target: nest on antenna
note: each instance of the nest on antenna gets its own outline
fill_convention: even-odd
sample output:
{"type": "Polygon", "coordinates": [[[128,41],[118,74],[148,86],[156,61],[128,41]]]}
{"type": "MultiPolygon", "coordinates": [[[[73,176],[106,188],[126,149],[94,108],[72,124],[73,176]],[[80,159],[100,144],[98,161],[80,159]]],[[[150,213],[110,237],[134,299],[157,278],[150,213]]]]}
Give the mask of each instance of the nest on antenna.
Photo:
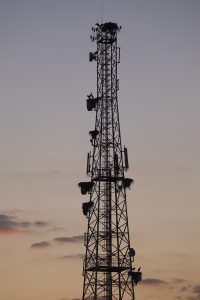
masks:
{"type": "Polygon", "coordinates": [[[81,190],[81,194],[85,195],[85,194],[89,193],[92,189],[94,185],[94,182],[81,182],[77,185],[79,186],[81,190]]]}
{"type": "Polygon", "coordinates": [[[101,24],[101,28],[103,32],[109,31],[110,32],[118,31],[122,28],[120,27],[122,26],[118,27],[117,23],[107,22],[108,23],[101,24]]]}
{"type": "Polygon", "coordinates": [[[82,203],[82,207],[83,213],[86,217],[88,213],[94,204],[93,201],[89,201],[89,202],[82,203]]]}
{"type": "Polygon", "coordinates": [[[133,179],[129,178],[123,178],[122,183],[125,189],[126,188],[130,188],[131,184],[134,182],[133,179]]]}
{"type": "Polygon", "coordinates": [[[89,131],[90,136],[91,134],[92,139],[96,139],[96,138],[99,133],[99,131],[95,129],[96,130],[89,131]]]}
{"type": "Polygon", "coordinates": [[[96,109],[96,107],[100,99],[99,97],[95,98],[89,98],[85,101],[87,101],[87,110],[89,111],[93,111],[91,110],[96,109]]]}
{"type": "Polygon", "coordinates": [[[136,285],[142,281],[142,274],[139,269],[140,269],[139,267],[138,271],[133,271],[133,270],[129,272],[129,276],[131,276],[132,277],[135,284],[136,285]]]}

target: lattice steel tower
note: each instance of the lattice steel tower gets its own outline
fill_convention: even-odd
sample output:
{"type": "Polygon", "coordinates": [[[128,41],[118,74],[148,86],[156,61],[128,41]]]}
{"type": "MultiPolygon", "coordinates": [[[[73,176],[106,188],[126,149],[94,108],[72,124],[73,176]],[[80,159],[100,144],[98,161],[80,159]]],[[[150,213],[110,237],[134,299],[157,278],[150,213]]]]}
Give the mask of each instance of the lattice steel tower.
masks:
{"type": "Polygon", "coordinates": [[[109,300],[135,299],[134,294],[134,286],[141,281],[141,276],[140,267],[137,272],[132,266],[134,260],[135,252],[130,246],[126,198],[126,190],[133,182],[133,180],[124,176],[124,171],[128,170],[128,157],[127,148],[122,148],[118,107],[118,98],[117,94],[119,87],[119,82],[117,76],[117,67],[120,60],[120,49],[117,45],[117,34],[121,28],[115,23],[110,23],[96,24],[96,28],[92,28],[93,32],[91,39],[97,46],[96,52],[89,54],[89,61],[97,61],[97,95],[95,98],[92,93],[87,96],[87,110],[96,112],[95,129],[89,132],[91,136],[92,152],[88,153],[87,164],[87,173],[91,178],[89,182],[80,182],[79,186],[83,195],[89,194],[89,201],[82,204],[83,213],[87,217],[88,221],[87,233],[85,233],[85,240],[86,252],[83,267],[83,273],[84,279],[82,300],[102,299],[109,300]]]}

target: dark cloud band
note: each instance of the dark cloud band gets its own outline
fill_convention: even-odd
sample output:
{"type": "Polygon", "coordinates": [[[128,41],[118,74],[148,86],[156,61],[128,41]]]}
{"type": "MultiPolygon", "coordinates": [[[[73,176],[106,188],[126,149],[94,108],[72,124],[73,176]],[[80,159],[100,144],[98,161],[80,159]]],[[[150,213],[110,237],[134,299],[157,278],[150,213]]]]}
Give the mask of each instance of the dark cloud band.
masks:
{"type": "Polygon", "coordinates": [[[142,280],[142,284],[145,285],[157,286],[169,284],[167,282],[159,279],[151,278],[147,278],[142,280]]]}
{"type": "Polygon", "coordinates": [[[78,235],[80,236],[65,237],[58,237],[54,239],[55,242],[62,243],[71,243],[82,242],[84,240],[84,236],[82,235],[78,235]]]}
{"type": "Polygon", "coordinates": [[[50,243],[46,241],[42,241],[42,242],[32,244],[31,247],[33,249],[42,249],[50,247],[50,243]]]}
{"type": "Polygon", "coordinates": [[[0,214],[0,234],[5,234],[20,233],[28,231],[26,230],[28,229],[36,227],[40,227],[40,228],[48,225],[48,223],[43,221],[30,222],[25,220],[23,220],[23,221],[11,215],[5,214],[0,214]]]}

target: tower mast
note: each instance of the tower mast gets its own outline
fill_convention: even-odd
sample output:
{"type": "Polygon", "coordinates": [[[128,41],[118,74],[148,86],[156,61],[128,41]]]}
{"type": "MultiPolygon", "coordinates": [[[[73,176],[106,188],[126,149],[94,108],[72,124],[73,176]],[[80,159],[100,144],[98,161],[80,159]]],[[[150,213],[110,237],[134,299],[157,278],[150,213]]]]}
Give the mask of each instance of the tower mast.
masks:
{"type": "Polygon", "coordinates": [[[120,49],[117,45],[117,35],[121,28],[115,23],[110,23],[97,24],[93,31],[91,38],[96,44],[96,52],[89,54],[89,60],[97,62],[97,95],[95,98],[92,93],[87,96],[87,110],[96,112],[95,126],[94,130],[90,131],[92,148],[92,152],[88,153],[87,162],[87,173],[91,178],[89,182],[80,182],[79,186],[83,195],[89,194],[89,201],[82,204],[83,213],[88,219],[87,233],[85,233],[85,244],[86,250],[83,268],[83,273],[84,279],[82,300],[100,299],[110,300],[135,299],[134,292],[134,286],[141,281],[141,272],[135,272],[132,266],[134,259],[135,253],[134,249],[130,247],[130,242],[126,198],[126,189],[130,187],[134,180],[125,177],[124,173],[128,168],[128,155],[127,148],[122,148],[120,127],[118,105],[118,96],[119,82],[117,76],[117,67],[120,60],[120,49]]]}

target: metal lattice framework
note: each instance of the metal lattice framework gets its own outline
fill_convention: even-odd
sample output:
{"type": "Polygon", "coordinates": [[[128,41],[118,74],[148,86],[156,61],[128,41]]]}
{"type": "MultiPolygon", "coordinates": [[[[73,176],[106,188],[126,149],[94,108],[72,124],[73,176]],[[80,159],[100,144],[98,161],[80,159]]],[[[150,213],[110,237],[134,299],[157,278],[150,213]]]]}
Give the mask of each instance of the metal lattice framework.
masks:
{"type": "Polygon", "coordinates": [[[141,281],[141,272],[135,272],[131,265],[134,260],[135,250],[130,245],[126,198],[126,189],[129,188],[133,180],[129,178],[125,178],[124,173],[128,168],[128,161],[127,148],[122,149],[117,95],[119,84],[117,77],[117,66],[120,61],[120,50],[117,45],[117,34],[120,29],[116,23],[105,23],[92,28],[94,34],[90,37],[97,44],[97,52],[90,53],[89,60],[97,62],[97,96],[95,99],[92,94],[88,95],[87,104],[87,109],[96,111],[95,129],[90,132],[93,151],[88,154],[87,169],[87,173],[92,179],[88,182],[79,182],[82,194],[89,194],[89,201],[82,204],[84,214],[88,219],[87,233],[85,233],[85,241],[86,251],[83,268],[84,283],[83,290],[83,300],[102,299],[110,300],[115,299],[135,299],[134,294],[134,286],[141,281]]]}

